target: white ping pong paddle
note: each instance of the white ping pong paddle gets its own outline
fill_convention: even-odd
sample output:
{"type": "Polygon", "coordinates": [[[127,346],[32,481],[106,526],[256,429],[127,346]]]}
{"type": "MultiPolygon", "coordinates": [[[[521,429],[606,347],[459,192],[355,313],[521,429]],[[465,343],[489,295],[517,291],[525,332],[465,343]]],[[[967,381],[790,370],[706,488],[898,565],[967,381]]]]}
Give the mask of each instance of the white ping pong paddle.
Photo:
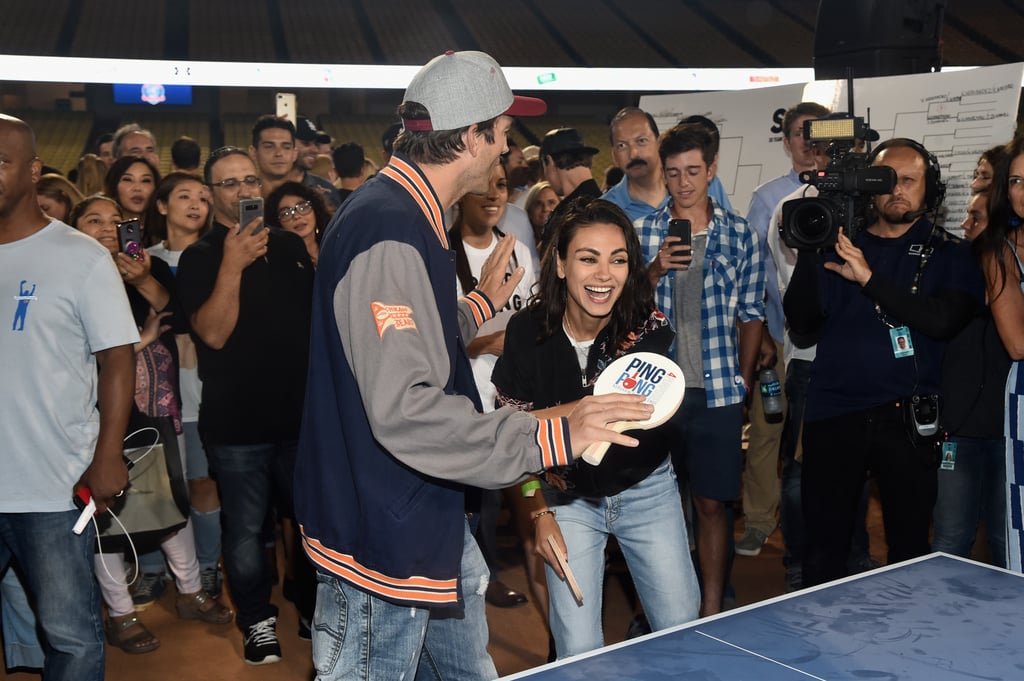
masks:
{"type": "Polygon", "coordinates": [[[581,590],[566,560],[559,549],[554,536],[549,534],[547,537],[547,541],[565,577],[567,583],[579,607],[583,605],[583,598],[581,590]]]}
{"type": "MultiPolygon", "coordinates": [[[[677,364],[663,355],[647,352],[639,352],[622,356],[606,367],[594,384],[594,395],[614,393],[644,395],[647,403],[654,406],[654,413],[644,421],[621,421],[611,424],[610,429],[620,433],[629,430],[639,429],[648,430],[663,424],[677,411],[683,400],[685,389],[685,381],[682,371],[677,364]]],[[[593,465],[599,465],[610,446],[610,442],[594,442],[582,454],[584,460],[593,465]]]]}

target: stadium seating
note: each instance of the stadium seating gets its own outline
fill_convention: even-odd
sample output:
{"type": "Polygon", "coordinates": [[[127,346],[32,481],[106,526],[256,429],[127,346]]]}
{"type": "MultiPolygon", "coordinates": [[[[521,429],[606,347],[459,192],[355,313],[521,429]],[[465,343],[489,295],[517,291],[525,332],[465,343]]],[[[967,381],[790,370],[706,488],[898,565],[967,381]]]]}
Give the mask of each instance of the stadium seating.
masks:
{"type": "Polygon", "coordinates": [[[32,111],[10,112],[31,126],[37,137],[37,153],[45,165],[57,168],[66,174],[70,169],[75,168],[88,140],[93,121],[92,113],[75,112],[32,111]]]}

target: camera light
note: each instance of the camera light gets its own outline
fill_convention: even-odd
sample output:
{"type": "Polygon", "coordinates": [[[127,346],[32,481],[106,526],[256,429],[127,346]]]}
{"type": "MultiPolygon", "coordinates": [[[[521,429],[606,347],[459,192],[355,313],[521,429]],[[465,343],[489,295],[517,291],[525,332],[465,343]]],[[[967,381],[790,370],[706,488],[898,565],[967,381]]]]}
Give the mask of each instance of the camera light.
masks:
{"type": "Polygon", "coordinates": [[[853,140],[862,135],[863,119],[856,117],[832,118],[806,120],[805,134],[810,142],[820,141],[853,140]]]}

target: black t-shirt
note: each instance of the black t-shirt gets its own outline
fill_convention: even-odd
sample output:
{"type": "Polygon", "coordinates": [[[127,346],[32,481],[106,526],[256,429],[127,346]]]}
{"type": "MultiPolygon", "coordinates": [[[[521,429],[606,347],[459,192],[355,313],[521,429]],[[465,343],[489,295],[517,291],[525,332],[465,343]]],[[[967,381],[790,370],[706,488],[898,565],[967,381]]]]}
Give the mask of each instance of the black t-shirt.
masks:
{"type": "MultiPolygon", "coordinates": [[[[536,410],[571,402],[593,393],[593,384],[605,366],[622,355],[642,351],[666,354],[674,334],[666,317],[656,310],[635,333],[635,340],[627,349],[615,351],[606,347],[610,342],[606,328],[595,340],[588,355],[587,387],[583,387],[576,352],[562,330],[538,342],[540,315],[535,308],[527,308],[515,314],[508,323],[503,354],[498,360],[492,375],[500,403],[536,410]]],[[[570,466],[551,470],[566,481],[569,492],[577,496],[595,498],[615,495],[644,479],[664,461],[669,452],[670,428],[663,426],[655,429],[628,431],[641,442],[636,449],[612,445],[599,466],[594,466],[579,458],[570,466]]]]}
{"type": "MultiPolygon", "coordinates": [[[[297,439],[301,418],[308,361],[309,335],[314,267],[303,243],[297,235],[269,227],[267,257],[258,259],[242,273],[238,320],[233,332],[222,349],[216,350],[208,346],[193,332],[203,386],[199,425],[205,444],[240,445],[278,442],[297,439]]],[[[222,257],[227,228],[216,223],[209,233],[182,253],[176,279],[180,300],[189,320],[213,293],[222,257]]]]}

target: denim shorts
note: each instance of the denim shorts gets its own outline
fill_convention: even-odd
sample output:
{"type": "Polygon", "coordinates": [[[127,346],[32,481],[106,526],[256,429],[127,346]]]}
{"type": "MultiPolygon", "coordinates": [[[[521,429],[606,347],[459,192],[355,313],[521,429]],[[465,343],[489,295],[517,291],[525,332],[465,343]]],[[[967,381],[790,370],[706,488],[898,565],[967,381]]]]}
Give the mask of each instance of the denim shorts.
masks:
{"type": "Polygon", "coordinates": [[[706,404],[706,392],[702,389],[687,389],[681,406],[669,423],[677,432],[672,435],[672,458],[679,480],[688,481],[692,493],[696,496],[723,501],[731,501],[739,496],[743,461],[742,446],[741,442],[743,419],[742,403],[723,407],[709,408],[706,404]]]}

